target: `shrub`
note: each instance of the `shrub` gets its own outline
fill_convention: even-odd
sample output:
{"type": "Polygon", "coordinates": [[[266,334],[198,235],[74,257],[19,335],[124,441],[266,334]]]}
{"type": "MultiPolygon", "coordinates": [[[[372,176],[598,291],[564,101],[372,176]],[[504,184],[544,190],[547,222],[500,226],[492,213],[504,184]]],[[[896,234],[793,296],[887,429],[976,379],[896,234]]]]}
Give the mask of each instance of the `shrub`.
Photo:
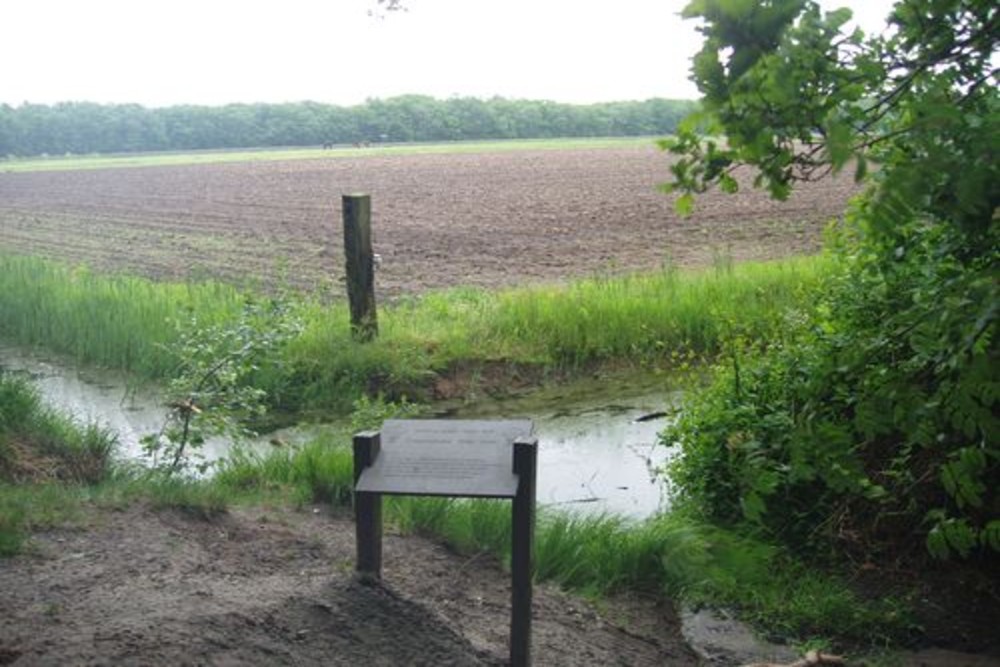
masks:
{"type": "Polygon", "coordinates": [[[995,407],[999,389],[996,332],[1000,290],[995,279],[998,241],[995,231],[986,242],[994,249],[964,263],[946,249],[965,242],[953,224],[915,221],[904,231],[905,243],[889,250],[883,244],[842,242],[842,268],[813,316],[799,323],[784,343],[740,362],[735,355],[710,387],[695,397],[677,424],[665,431],[664,440],[681,443],[684,453],[671,469],[684,499],[718,521],[748,520],[798,545],[817,544],[817,538],[867,552],[881,547],[910,553],[923,542],[938,557],[1000,549],[1000,433],[995,407]]]}

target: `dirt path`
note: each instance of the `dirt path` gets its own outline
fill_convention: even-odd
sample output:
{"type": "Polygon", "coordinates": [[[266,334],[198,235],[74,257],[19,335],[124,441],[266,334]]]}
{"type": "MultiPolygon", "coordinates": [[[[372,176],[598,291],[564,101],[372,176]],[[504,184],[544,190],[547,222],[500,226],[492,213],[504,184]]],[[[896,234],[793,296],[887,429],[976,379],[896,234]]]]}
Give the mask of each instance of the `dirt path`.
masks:
{"type": "MultiPolygon", "coordinates": [[[[122,510],[98,510],[86,529],[63,529],[36,535],[29,553],[0,563],[0,665],[456,665],[504,665],[509,618],[509,576],[489,557],[463,557],[423,538],[386,535],[384,587],[365,586],[355,581],[353,525],[348,519],[319,512],[264,508],[240,509],[208,521],[138,506],[122,510]]],[[[597,606],[544,585],[536,588],[533,649],[536,665],[695,665],[694,657],[680,637],[674,610],[654,601],[629,598],[609,600],[597,606]]]]}

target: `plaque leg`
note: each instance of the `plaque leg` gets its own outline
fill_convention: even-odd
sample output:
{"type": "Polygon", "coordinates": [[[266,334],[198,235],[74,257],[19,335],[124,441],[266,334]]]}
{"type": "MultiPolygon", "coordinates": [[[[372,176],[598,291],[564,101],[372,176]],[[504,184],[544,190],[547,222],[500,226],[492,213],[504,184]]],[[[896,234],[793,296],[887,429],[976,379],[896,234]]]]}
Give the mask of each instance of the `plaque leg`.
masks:
{"type": "Polygon", "coordinates": [[[518,438],[514,444],[513,472],[518,476],[518,489],[512,504],[512,554],[511,558],[512,580],[512,607],[510,641],[510,666],[515,667],[530,667],[531,660],[532,559],[535,515],[537,455],[537,440],[518,438]]]}
{"type": "MultiPolygon", "coordinates": [[[[381,579],[382,556],[382,494],[354,491],[357,560],[356,569],[362,580],[377,581],[381,579]]],[[[355,435],[353,439],[354,467],[354,482],[356,486],[362,472],[374,462],[378,455],[380,447],[380,434],[376,432],[364,432],[355,435]]]]}

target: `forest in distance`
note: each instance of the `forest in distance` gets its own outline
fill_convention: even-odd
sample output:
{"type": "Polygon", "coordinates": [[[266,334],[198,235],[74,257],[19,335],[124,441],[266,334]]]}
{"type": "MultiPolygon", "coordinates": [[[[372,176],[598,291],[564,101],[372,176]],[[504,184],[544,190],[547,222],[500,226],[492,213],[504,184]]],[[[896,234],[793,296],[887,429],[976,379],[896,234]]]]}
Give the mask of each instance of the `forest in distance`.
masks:
{"type": "Polygon", "coordinates": [[[339,106],[314,102],[275,104],[232,104],[216,107],[191,105],[149,108],[136,104],[100,104],[88,102],[66,102],[50,105],[25,103],[18,106],[0,105],[0,158],[49,155],[198,150],[286,146],[314,146],[343,144],[458,141],[492,139],[541,139],[561,137],[600,137],[666,135],[673,133],[680,121],[698,105],[692,100],[655,99],[578,105],[539,100],[456,97],[443,100],[421,95],[406,95],[384,99],[370,99],[357,106],[339,106]]]}

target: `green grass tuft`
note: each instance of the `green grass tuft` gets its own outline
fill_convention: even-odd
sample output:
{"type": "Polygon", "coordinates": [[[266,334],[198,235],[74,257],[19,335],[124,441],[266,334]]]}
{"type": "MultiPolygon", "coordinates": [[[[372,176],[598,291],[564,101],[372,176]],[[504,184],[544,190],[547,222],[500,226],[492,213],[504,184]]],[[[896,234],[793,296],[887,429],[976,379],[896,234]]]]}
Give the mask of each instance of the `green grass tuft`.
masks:
{"type": "Polygon", "coordinates": [[[94,423],[82,425],[44,406],[37,392],[26,380],[0,371],[0,481],[60,481],[90,484],[98,483],[108,475],[117,443],[117,435],[94,423]]]}
{"type": "Polygon", "coordinates": [[[338,505],[346,505],[350,503],[353,486],[353,463],[352,452],[347,446],[332,444],[324,439],[312,441],[296,449],[280,449],[263,456],[244,451],[239,451],[222,463],[213,480],[215,484],[234,493],[262,493],[287,491],[306,502],[327,502],[338,505]]]}
{"type": "Polygon", "coordinates": [[[509,501],[486,500],[460,500],[449,498],[428,498],[403,496],[387,498],[385,512],[386,518],[405,532],[443,537],[448,544],[460,551],[467,553],[487,552],[504,558],[509,557],[511,533],[511,513],[509,501]]]}
{"type": "Polygon", "coordinates": [[[180,511],[197,518],[210,519],[225,512],[232,497],[217,485],[189,479],[159,475],[149,475],[137,485],[137,489],[150,503],[155,509],[172,509],[180,511]]]}
{"type": "Polygon", "coordinates": [[[78,523],[83,519],[83,506],[89,494],[85,487],[53,483],[16,485],[0,481],[0,556],[12,556],[21,552],[31,531],[78,523]]]}

